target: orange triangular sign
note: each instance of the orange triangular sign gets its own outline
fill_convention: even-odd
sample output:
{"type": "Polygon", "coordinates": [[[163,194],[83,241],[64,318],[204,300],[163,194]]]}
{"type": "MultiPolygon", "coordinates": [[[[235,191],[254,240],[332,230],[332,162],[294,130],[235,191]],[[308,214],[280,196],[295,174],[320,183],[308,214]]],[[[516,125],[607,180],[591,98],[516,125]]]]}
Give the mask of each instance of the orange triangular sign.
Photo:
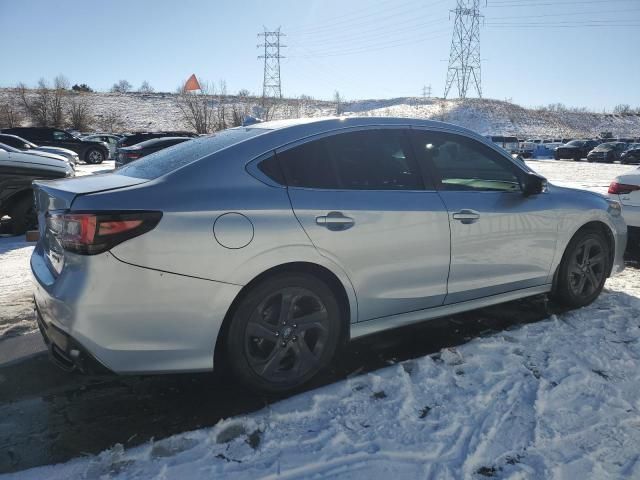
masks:
{"type": "Polygon", "coordinates": [[[184,86],[184,91],[188,91],[201,90],[200,84],[199,83],[195,75],[196,74],[192,74],[186,82],[184,86]]]}

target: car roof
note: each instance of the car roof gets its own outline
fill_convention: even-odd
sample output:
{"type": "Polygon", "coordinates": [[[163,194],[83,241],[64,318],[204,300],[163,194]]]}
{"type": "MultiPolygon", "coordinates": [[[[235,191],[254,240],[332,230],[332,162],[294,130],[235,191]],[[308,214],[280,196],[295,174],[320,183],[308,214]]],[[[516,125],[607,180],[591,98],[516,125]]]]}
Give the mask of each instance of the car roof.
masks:
{"type": "Polygon", "coordinates": [[[151,146],[160,143],[162,143],[173,140],[190,140],[193,138],[189,137],[175,137],[171,136],[173,137],[162,137],[150,139],[139,143],[135,144],[135,146],[143,146],[141,147],[151,146]]]}
{"type": "Polygon", "coordinates": [[[430,120],[400,117],[361,117],[351,116],[349,117],[318,117],[280,120],[258,123],[239,128],[278,131],[290,130],[295,133],[312,135],[347,128],[374,126],[411,126],[423,128],[429,128],[464,134],[485,140],[488,140],[481,135],[468,129],[454,124],[430,120]]]}

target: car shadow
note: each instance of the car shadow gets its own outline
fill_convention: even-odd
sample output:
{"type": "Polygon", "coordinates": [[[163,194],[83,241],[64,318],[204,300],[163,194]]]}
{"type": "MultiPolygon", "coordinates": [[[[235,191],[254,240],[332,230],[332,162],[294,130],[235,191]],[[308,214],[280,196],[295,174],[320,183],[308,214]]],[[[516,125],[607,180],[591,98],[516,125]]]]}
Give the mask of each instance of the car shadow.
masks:
{"type": "MultiPolygon", "coordinates": [[[[116,444],[129,447],[182,432],[214,425],[222,419],[253,412],[285,397],[258,395],[248,391],[223,374],[192,374],[149,376],[84,376],[60,371],[42,354],[0,369],[0,407],[6,420],[0,423],[0,473],[16,471],[47,464],[63,462],[81,455],[97,453],[116,444]]],[[[304,389],[308,390],[410,359],[438,353],[443,349],[463,344],[473,339],[516,328],[524,324],[539,321],[558,311],[551,308],[543,295],[397,329],[391,336],[388,332],[353,340],[329,370],[304,389]]]]}
{"type": "Polygon", "coordinates": [[[12,235],[8,233],[2,233],[2,230],[0,228],[0,255],[4,254],[17,249],[33,246],[36,244],[34,243],[28,243],[25,239],[25,235],[12,235]]]}

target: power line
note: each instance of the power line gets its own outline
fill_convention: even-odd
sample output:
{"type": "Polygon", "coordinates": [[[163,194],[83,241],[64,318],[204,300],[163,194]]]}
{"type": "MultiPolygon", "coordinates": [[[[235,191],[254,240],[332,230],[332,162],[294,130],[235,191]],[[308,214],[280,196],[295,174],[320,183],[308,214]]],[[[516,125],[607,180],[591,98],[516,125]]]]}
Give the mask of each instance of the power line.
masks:
{"type": "Polygon", "coordinates": [[[258,48],[264,48],[264,54],[257,57],[264,60],[263,87],[263,93],[262,97],[264,102],[266,98],[282,98],[280,67],[280,59],[284,57],[280,54],[280,50],[287,46],[280,43],[281,37],[286,35],[280,32],[280,28],[274,31],[269,31],[265,28],[263,32],[257,35],[264,38],[264,43],[258,45],[258,48]]]}
{"type": "MultiPolygon", "coordinates": [[[[299,36],[316,35],[321,32],[326,31],[349,28],[363,24],[362,20],[374,17],[381,17],[385,19],[399,15],[410,14],[415,14],[415,9],[411,7],[411,4],[404,3],[399,5],[393,1],[394,5],[390,8],[384,8],[380,10],[373,8],[368,10],[368,13],[363,14],[361,10],[350,15],[343,15],[335,17],[327,22],[301,29],[287,29],[290,34],[295,34],[299,36]],[[388,12],[397,12],[391,14],[388,12]]],[[[435,3],[441,3],[447,0],[439,0],[435,3]]],[[[370,22],[372,20],[366,20],[364,23],[370,22]]]]}
{"type": "Polygon", "coordinates": [[[459,98],[466,98],[469,85],[471,81],[479,97],[482,98],[480,43],[479,21],[482,16],[479,9],[479,0],[457,0],[457,8],[451,12],[455,14],[454,28],[451,45],[446,83],[445,85],[444,98],[448,96],[450,90],[455,82],[457,85],[459,98]]]}
{"type": "Polygon", "coordinates": [[[523,7],[552,6],[577,5],[604,4],[609,4],[613,2],[627,2],[630,0],[590,0],[568,1],[557,1],[535,0],[526,0],[522,2],[516,2],[512,0],[507,0],[501,1],[497,0],[493,0],[486,5],[490,8],[523,7]]]}
{"type": "MultiPolygon", "coordinates": [[[[364,48],[368,49],[373,45],[380,44],[380,39],[383,38],[382,44],[386,44],[391,41],[405,40],[410,33],[417,31],[422,35],[426,32],[429,33],[436,31],[444,31],[443,29],[430,31],[424,28],[436,24],[441,25],[445,18],[437,19],[408,28],[400,29],[394,29],[390,31],[384,30],[364,34],[350,37],[345,37],[341,40],[336,40],[336,42],[322,42],[321,46],[325,47],[324,52],[341,53],[345,51],[344,44],[347,43],[352,45],[345,50],[350,50],[364,48]]],[[[294,56],[296,56],[295,51],[300,45],[295,43],[290,46],[294,49],[294,56]]],[[[313,43],[304,42],[305,47],[310,46],[315,49],[313,43]]]]}
{"type": "MultiPolygon", "coordinates": [[[[411,37],[410,39],[393,43],[388,43],[386,40],[380,43],[371,44],[366,46],[358,47],[354,49],[340,49],[322,53],[309,55],[315,57],[329,57],[351,55],[361,53],[366,53],[378,51],[396,47],[414,44],[447,36],[450,29],[446,28],[438,31],[433,31],[434,34],[445,33],[428,37],[423,37],[420,35],[411,37]]],[[[294,58],[305,58],[305,55],[298,55],[294,58]]]]}

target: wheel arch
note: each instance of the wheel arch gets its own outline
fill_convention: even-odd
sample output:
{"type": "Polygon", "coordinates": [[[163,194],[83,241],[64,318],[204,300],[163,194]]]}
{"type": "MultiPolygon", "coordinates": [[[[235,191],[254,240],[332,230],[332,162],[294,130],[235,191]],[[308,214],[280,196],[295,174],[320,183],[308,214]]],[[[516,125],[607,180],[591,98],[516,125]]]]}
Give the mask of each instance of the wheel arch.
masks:
{"type": "Polygon", "coordinates": [[[583,224],[571,235],[566,243],[560,260],[556,266],[553,277],[553,284],[555,289],[555,287],[559,270],[565,258],[566,252],[573,239],[578,235],[586,231],[596,231],[602,234],[606,240],[609,248],[609,264],[607,273],[607,277],[611,276],[611,271],[613,266],[615,255],[615,238],[613,233],[611,227],[604,222],[599,220],[592,220],[583,224]]]}
{"type": "Polygon", "coordinates": [[[223,365],[224,340],[233,317],[240,304],[253,287],[268,278],[283,273],[303,273],[312,275],[323,280],[336,296],[342,315],[342,323],[341,340],[345,345],[350,339],[350,326],[355,315],[357,307],[350,298],[346,287],[336,274],[326,267],[316,263],[303,261],[295,261],[274,266],[257,275],[240,290],[234,299],[226,313],[216,339],[214,350],[214,370],[217,365],[223,365]]]}
{"type": "Polygon", "coordinates": [[[15,204],[21,201],[26,198],[33,197],[33,190],[31,186],[25,188],[14,193],[2,202],[2,211],[9,213],[15,204]]]}

